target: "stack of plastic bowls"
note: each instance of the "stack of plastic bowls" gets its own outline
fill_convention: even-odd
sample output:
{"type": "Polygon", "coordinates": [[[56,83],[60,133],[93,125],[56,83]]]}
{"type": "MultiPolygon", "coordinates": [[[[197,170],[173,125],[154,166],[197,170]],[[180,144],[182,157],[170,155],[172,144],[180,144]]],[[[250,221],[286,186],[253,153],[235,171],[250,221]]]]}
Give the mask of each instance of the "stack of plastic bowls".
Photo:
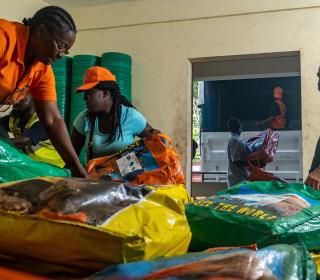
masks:
{"type": "Polygon", "coordinates": [[[66,123],[67,125],[69,122],[69,113],[70,99],[71,91],[70,93],[71,77],[71,72],[72,58],[70,57],[66,57],[66,56],[61,59],[58,60],[52,64],[52,68],[54,73],[56,82],[57,102],[58,108],[62,116],[66,123]]]}
{"type": "MultiPolygon", "coordinates": [[[[76,118],[82,111],[86,110],[86,107],[82,93],[77,94],[75,91],[83,82],[83,78],[86,70],[93,66],[99,65],[100,59],[98,56],[90,55],[77,55],[73,57],[72,66],[72,72],[71,93],[70,112],[69,131],[72,132],[73,123],[76,118]]],[[[80,157],[79,157],[82,164],[86,163],[85,147],[81,151],[80,157]]]]}
{"type": "Polygon", "coordinates": [[[127,54],[116,52],[107,52],[102,54],[101,59],[101,66],[106,68],[110,70],[116,77],[117,82],[120,88],[121,93],[131,102],[131,92],[132,74],[131,76],[132,61],[131,56],[127,54]]]}

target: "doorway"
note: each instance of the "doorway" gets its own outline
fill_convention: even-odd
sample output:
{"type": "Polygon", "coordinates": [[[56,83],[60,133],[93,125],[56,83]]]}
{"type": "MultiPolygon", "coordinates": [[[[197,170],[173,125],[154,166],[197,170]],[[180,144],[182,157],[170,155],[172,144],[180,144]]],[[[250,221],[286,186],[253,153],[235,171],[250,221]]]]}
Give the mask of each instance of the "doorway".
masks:
{"type": "Polygon", "coordinates": [[[192,162],[192,176],[191,191],[192,195],[210,195],[219,190],[227,188],[227,172],[228,168],[227,145],[230,134],[227,129],[226,123],[229,118],[236,117],[241,120],[243,127],[242,135],[245,140],[262,132],[264,128],[255,126],[258,120],[266,119],[270,113],[270,105],[273,101],[273,87],[280,86],[284,90],[283,100],[287,107],[287,124],[285,129],[276,132],[280,134],[278,150],[273,162],[267,165],[266,170],[271,172],[280,177],[289,181],[298,182],[302,180],[301,160],[302,156],[301,147],[301,97],[300,74],[300,52],[274,53],[205,58],[192,60],[192,81],[193,85],[192,120],[192,129],[193,147],[199,146],[192,162]]]}

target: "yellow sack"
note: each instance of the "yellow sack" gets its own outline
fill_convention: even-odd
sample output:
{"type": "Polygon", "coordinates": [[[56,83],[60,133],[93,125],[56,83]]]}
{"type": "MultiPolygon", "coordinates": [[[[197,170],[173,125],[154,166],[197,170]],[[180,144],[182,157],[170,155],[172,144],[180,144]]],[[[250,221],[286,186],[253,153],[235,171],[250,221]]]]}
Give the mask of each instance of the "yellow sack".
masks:
{"type": "Polygon", "coordinates": [[[311,252],[311,256],[316,265],[317,269],[317,274],[320,275],[320,255],[319,253],[311,252]]]}
{"type": "Polygon", "coordinates": [[[191,234],[184,211],[184,204],[190,199],[184,185],[142,186],[134,186],[113,182],[73,178],[53,177],[44,177],[35,179],[0,184],[0,215],[1,219],[0,228],[0,254],[23,260],[27,259],[33,262],[47,264],[41,266],[33,265],[29,272],[47,274],[54,272],[85,273],[95,272],[112,264],[141,260],[146,260],[161,256],[172,256],[186,253],[191,238],[191,234]]]}

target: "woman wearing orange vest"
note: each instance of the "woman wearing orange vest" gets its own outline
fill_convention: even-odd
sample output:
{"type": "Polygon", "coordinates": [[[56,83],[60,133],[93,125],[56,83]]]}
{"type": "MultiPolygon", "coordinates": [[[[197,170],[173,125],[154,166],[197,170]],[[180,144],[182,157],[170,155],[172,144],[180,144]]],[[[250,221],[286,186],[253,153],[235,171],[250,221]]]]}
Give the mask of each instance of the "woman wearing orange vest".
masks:
{"type": "Polygon", "coordinates": [[[282,99],[283,92],[282,88],[278,86],[274,88],[274,101],[271,107],[270,114],[271,116],[264,120],[256,122],[257,125],[261,125],[268,124],[268,127],[274,130],[278,130],[283,129],[286,127],[286,107],[282,99]]]}
{"type": "Polygon", "coordinates": [[[82,166],[73,147],[65,124],[59,112],[56,101],[55,78],[50,64],[66,55],[74,43],[76,36],[76,27],[72,18],[64,9],[54,6],[49,6],[39,10],[32,18],[22,20],[23,24],[0,19],[0,105],[6,104],[11,105],[18,102],[24,98],[26,94],[30,94],[33,99],[37,114],[51,141],[66,164],[67,168],[71,169],[73,176],[78,176],[82,177],[86,176],[86,171],[82,166]]]}

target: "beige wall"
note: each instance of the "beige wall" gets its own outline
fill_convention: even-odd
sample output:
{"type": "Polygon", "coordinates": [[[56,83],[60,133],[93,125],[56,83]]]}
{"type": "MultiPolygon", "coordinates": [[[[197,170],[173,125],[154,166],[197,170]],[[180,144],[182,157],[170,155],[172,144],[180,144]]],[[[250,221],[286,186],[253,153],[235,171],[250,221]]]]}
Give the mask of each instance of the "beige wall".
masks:
{"type": "Polygon", "coordinates": [[[0,18],[4,18],[15,21],[21,22],[24,17],[32,17],[35,12],[39,9],[43,7],[48,5],[48,4],[41,0],[1,0],[0,3],[0,18]]]}
{"type": "Polygon", "coordinates": [[[69,10],[74,17],[79,30],[76,44],[72,50],[72,54],[100,54],[107,51],[117,51],[131,54],[133,59],[133,102],[153,126],[171,135],[182,154],[183,165],[190,164],[190,153],[185,153],[190,147],[191,123],[190,103],[191,69],[190,59],[206,57],[276,52],[301,51],[301,70],[303,145],[303,164],[305,176],[311,161],[316,141],[320,133],[320,95],[317,91],[316,69],[320,63],[320,1],[267,0],[269,1],[251,0],[141,0],[132,2],[96,7],[76,8],[69,10]]]}

